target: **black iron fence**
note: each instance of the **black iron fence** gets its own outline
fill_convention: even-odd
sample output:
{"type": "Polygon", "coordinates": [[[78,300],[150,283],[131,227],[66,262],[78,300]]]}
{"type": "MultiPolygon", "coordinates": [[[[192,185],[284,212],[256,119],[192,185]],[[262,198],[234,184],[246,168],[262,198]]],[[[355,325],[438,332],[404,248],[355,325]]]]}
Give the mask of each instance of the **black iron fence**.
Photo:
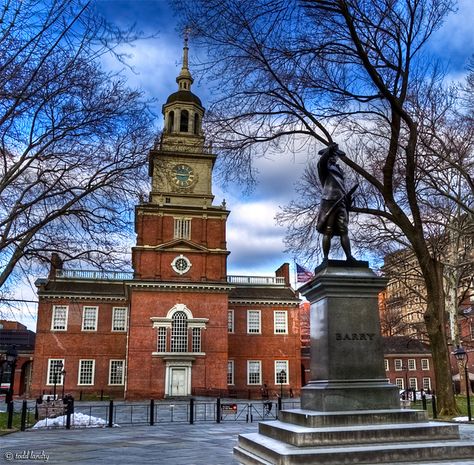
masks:
{"type": "Polygon", "coordinates": [[[56,428],[79,428],[96,426],[101,427],[107,427],[133,425],[148,425],[152,426],[167,423],[176,422],[193,424],[199,422],[251,422],[277,419],[279,410],[299,407],[299,401],[258,401],[252,402],[217,399],[213,401],[203,401],[192,398],[187,401],[171,401],[127,402],[115,401],[90,403],[72,402],[68,404],[29,404],[24,400],[21,405],[11,402],[8,407],[8,417],[20,416],[20,428],[23,432],[27,428],[37,427],[56,428]]]}

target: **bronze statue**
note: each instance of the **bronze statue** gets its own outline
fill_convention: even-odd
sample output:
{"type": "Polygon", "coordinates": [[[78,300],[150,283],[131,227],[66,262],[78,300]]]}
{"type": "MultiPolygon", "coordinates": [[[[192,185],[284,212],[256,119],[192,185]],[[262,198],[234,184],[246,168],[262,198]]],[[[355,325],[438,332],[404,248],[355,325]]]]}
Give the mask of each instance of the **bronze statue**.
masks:
{"type": "Polygon", "coordinates": [[[322,246],[324,261],[328,261],[331,245],[331,241],[334,236],[340,236],[341,245],[346,256],[347,261],[357,261],[351,254],[351,249],[350,240],[348,234],[349,211],[352,201],[352,195],[358,186],[356,185],[349,191],[346,190],[344,179],[344,174],[337,162],[339,157],[344,157],[345,153],[339,149],[337,144],[333,143],[318,153],[321,157],[317,165],[319,178],[322,186],[322,198],[316,226],[318,232],[323,235],[322,246]]]}

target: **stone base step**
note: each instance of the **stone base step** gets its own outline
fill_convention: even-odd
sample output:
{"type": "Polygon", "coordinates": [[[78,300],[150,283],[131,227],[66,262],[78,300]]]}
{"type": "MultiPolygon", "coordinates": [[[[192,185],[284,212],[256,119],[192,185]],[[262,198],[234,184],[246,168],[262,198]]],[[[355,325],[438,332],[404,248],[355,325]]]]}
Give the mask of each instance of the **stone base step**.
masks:
{"type": "Polygon", "coordinates": [[[438,440],[442,441],[459,439],[459,430],[458,425],[450,423],[411,423],[363,425],[359,426],[354,425],[341,427],[311,428],[279,421],[259,422],[259,432],[263,435],[298,447],[350,445],[387,443],[388,442],[433,441],[438,440]]]}
{"type": "Polygon", "coordinates": [[[423,464],[438,460],[444,460],[457,465],[457,461],[468,460],[474,461],[474,443],[470,444],[460,440],[416,443],[386,443],[356,446],[318,447],[296,447],[258,433],[240,434],[238,444],[234,451],[237,458],[243,465],[318,465],[385,464],[390,463],[423,464]]]}

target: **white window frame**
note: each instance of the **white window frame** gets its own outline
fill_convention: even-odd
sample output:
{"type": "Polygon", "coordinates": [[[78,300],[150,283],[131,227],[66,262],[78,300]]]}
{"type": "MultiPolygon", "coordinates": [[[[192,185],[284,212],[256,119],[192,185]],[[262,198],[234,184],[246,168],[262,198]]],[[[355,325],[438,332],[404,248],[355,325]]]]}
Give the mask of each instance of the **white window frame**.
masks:
{"type": "Polygon", "coordinates": [[[235,383],[235,364],[234,360],[228,360],[227,369],[227,384],[230,385],[234,385],[235,383]]]}
{"type": "Polygon", "coordinates": [[[191,225],[192,221],[191,218],[181,217],[174,217],[174,239],[191,239],[191,225]]]}
{"type": "Polygon", "coordinates": [[[431,378],[429,377],[423,377],[422,382],[422,386],[425,391],[428,390],[432,391],[431,390],[431,378]]]}
{"type": "MultiPolygon", "coordinates": [[[[247,363],[247,385],[262,385],[262,364],[261,360],[248,360],[247,363]],[[258,381],[254,382],[250,382],[250,376],[251,372],[250,367],[252,366],[258,366],[258,374],[259,376],[258,381]]],[[[257,372],[252,371],[252,375],[253,374],[257,372]]]]}
{"type": "Polygon", "coordinates": [[[426,371],[430,370],[430,366],[429,359],[427,358],[423,358],[425,359],[421,359],[420,363],[421,365],[421,369],[422,371],[426,371]]]}
{"type": "Polygon", "coordinates": [[[86,305],[88,306],[83,306],[82,325],[81,327],[82,331],[90,332],[94,332],[97,331],[98,323],[98,306],[92,306],[86,305]],[[85,328],[86,316],[86,312],[90,310],[94,310],[94,326],[89,327],[85,328]]]}
{"type": "Polygon", "coordinates": [[[407,364],[409,372],[410,371],[416,371],[416,359],[411,359],[413,358],[409,359],[408,358],[407,364]]]}
{"type": "Polygon", "coordinates": [[[48,367],[47,374],[46,385],[51,386],[55,384],[52,376],[54,375],[54,371],[56,371],[60,375],[57,377],[57,381],[56,385],[58,385],[62,386],[63,382],[63,373],[65,361],[65,359],[53,358],[52,359],[48,359],[48,367]],[[52,366],[54,362],[55,365],[59,365],[58,361],[59,362],[60,362],[62,366],[61,365],[61,370],[52,370],[52,366]]]}
{"type": "Polygon", "coordinates": [[[416,377],[410,377],[408,380],[409,389],[413,389],[418,390],[418,381],[416,377]]]}
{"type": "Polygon", "coordinates": [[[117,386],[124,385],[125,379],[125,360],[123,359],[111,359],[109,362],[109,368],[108,385],[111,386],[117,386]],[[116,362],[121,362],[122,368],[122,377],[121,382],[117,383],[112,383],[112,365],[116,362]]]}
{"type": "Polygon", "coordinates": [[[288,312],[285,310],[275,310],[274,313],[274,334],[288,334],[288,312]],[[283,327],[279,327],[281,324],[281,322],[277,321],[277,314],[280,315],[284,315],[284,320],[283,327]]]}
{"type": "MultiPolygon", "coordinates": [[[[247,310],[247,334],[260,334],[262,333],[261,322],[261,310],[247,310]],[[251,321],[250,314],[254,315],[258,315],[258,330],[255,328],[251,328],[251,321]]],[[[254,320],[252,320],[252,325],[254,322],[254,320]]]]}
{"type": "Polygon", "coordinates": [[[191,352],[194,353],[201,353],[202,351],[202,335],[201,328],[199,327],[192,327],[191,330],[191,352]]]}
{"type": "Polygon", "coordinates": [[[394,359],[394,367],[395,371],[402,371],[403,369],[403,360],[401,359],[394,359]]]}
{"type": "Polygon", "coordinates": [[[384,361],[385,371],[389,371],[389,361],[388,359],[384,359],[384,361]]]}
{"type": "Polygon", "coordinates": [[[89,386],[94,385],[95,377],[95,360],[93,359],[81,359],[79,360],[78,371],[78,380],[77,384],[86,386],[87,385],[89,386]],[[91,378],[91,382],[89,383],[85,382],[81,382],[81,375],[83,375],[84,368],[83,363],[84,362],[92,362],[91,378]]]}
{"type": "Polygon", "coordinates": [[[127,331],[128,327],[128,308],[126,307],[113,307],[112,310],[112,332],[123,332],[127,331]],[[124,312],[124,319],[120,318],[120,319],[116,318],[116,313],[118,313],[118,311],[122,311],[123,310],[124,312]],[[122,322],[123,320],[123,328],[117,328],[117,322],[122,322]]]}
{"type": "Polygon", "coordinates": [[[274,373],[275,385],[289,385],[289,364],[288,360],[275,360],[274,363],[274,373]],[[281,383],[280,380],[280,374],[282,370],[285,370],[286,376],[285,382],[281,383]]]}
{"type": "Polygon", "coordinates": [[[229,333],[233,334],[235,331],[235,323],[234,316],[235,318],[235,313],[233,309],[228,309],[228,318],[227,323],[228,333],[229,333]]]}
{"type": "Polygon", "coordinates": [[[400,390],[404,390],[405,388],[405,383],[404,378],[396,378],[395,381],[395,383],[400,390]]]}
{"type": "Polygon", "coordinates": [[[161,326],[157,328],[157,349],[158,353],[163,353],[167,352],[167,342],[168,328],[163,326],[161,326]]]}
{"type": "Polygon", "coordinates": [[[51,330],[54,331],[67,331],[68,321],[68,313],[69,307],[66,305],[53,305],[52,313],[51,326],[51,330]],[[55,325],[55,321],[57,317],[56,312],[61,311],[64,310],[65,312],[64,323],[64,327],[55,325]]]}

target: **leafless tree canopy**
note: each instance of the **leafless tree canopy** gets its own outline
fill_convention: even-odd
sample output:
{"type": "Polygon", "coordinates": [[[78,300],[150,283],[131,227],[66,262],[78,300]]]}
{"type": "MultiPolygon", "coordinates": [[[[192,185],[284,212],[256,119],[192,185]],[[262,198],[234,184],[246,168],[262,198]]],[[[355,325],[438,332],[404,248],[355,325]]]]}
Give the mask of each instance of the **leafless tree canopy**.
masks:
{"type": "MultiPolygon", "coordinates": [[[[227,164],[228,176],[236,178],[252,174],[251,162],[270,148],[288,149],[290,141],[313,141],[314,145],[326,144],[335,139],[349,155],[343,160],[360,182],[359,198],[354,211],[360,216],[355,232],[361,244],[374,247],[387,244],[393,249],[409,246],[415,254],[426,286],[427,298],[425,319],[434,357],[440,407],[446,414],[456,410],[451,384],[444,321],[443,263],[429,239],[440,229],[446,234],[446,208],[453,219],[459,212],[472,218],[473,141],[472,126],[467,117],[459,112],[457,90],[446,88],[443,74],[426,49],[427,42],[453,8],[452,0],[197,0],[190,2],[175,0],[177,8],[197,40],[205,47],[207,59],[201,69],[216,83],[209,121],[227,164]]],[[[290,223],[290,247],[314,252],[313,208],[318,195],[314,182],[314,167],[310,164],[306,174],[304,200],[289,206],[280,219],[290,223]]]]}
{"type": "Polygon", "coordinates": [[[150,134],[151,124],[148,109],[139,92],[128,89],[122,77],[105,72],[98,61],[104,53],[114,53],[118,60],[123,58],[115,52],[116,46],[138,38],[134,31],[122,31],[109,25],[93,11],[90,2],[79,0],[6,0],[0,11],[0,288],[6,284],[20,264],[24,266],[48,259],[52,252],[59,252],[65,259],[81,259],[98,264],[117,261],[124,237],[130,230],[130,211],[138,196],[140,181],[147,179],[143,169],[151,139],[150,134]]]}

